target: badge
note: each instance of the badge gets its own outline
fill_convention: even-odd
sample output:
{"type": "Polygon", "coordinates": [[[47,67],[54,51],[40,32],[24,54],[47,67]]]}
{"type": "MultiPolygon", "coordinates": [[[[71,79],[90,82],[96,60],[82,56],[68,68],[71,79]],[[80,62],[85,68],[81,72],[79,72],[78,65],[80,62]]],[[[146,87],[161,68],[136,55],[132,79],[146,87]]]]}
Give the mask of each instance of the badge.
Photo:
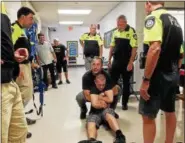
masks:
{"type": "Polygon", "coordinates": [[[145,22],[145,28],[150,29],[155,25],[155,17],[153,16],[151,17],[149,17],[145,22]]]}
{"type": "Polygon", "coordinates": [[[12,26],[11,28],[11,32],[13,33],[14,32],[14,28],[12,26]]]}
{"type": "Polygon", "coordinates": [[[133,34],[133,37],[136,41],[137,39],[137,34],[133,34]]]}

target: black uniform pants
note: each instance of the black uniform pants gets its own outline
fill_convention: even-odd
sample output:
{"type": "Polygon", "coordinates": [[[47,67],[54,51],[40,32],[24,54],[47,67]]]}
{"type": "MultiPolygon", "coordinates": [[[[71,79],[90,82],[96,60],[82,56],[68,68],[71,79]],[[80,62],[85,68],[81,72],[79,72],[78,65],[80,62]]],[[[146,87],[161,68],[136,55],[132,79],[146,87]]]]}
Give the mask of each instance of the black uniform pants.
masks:
{"type": "Polygon", "coordinates": [[[111,78],[113,82],[113,85],[117,85],[119,80],[120,80],[121,77],[122,79],[123,84],[123,88],[122,92],[123,90],[122,99],[122,105],[127,105],[129,99],[130,93],[130,80],[133,74],[133,70],[131,71],[127,71],[127,64],[125,64],[115,61],[113,61],[111,70],[110,71],[111,78]]]}
{"type": "Polygon", "coordinates": [[[48,86],[48,74],[47,73],[48,69],[49,69],[51,77],[52,82],[52,86],[55,86],[56,84],[56,79],[54,73],[54,64],[52,63],[50,64],[41,66],[43,67],[44,77],[44,79],[43,80],[47,88],[48,86]]]}

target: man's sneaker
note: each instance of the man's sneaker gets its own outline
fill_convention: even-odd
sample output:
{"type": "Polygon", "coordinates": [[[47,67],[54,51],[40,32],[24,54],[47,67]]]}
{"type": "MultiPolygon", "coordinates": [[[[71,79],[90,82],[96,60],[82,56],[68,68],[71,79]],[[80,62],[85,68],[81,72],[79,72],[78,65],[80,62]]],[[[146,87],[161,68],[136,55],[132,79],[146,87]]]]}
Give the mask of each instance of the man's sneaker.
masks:
{"type": "Polygon", "coordinates": [[[69,84],[70,84],[70,82],[67,78],[66,83],[69,84]]]}
{"type": "Polygon", "coordinates": [[[96,141],[98,140],[93,141],[89,140],[83,140],[78,142],[79,143],[102,143],[102,141],[96,141]]]}
{"type": "Polygon", "coordinates": [[[115,138],[115,139],[113,143],[126,143],[126,139],[124,135],[122,135],[120,136],[115,138]]]}
{"type": "Polygon", "coordinates": [[[62,80],[61,82],[60,80],[58,84],[59,85],[63,84],[62,80]]]}
{"type": "Polygon", "coordinates": [[[53,85],[52,88],[57,89],[58,88],[57,85],[53,85]]]}
{"type": "Polygon", "coordinates": [[[119,119],[119,115],[115,112],[115,118],[118,119],[119,119]]]}
{"type": "Polygon", "coordinates": [[[28,132],[27,134],[27,138],[31,138],[32,137],[32,133],[28,132]]]}
{"type": "Polygon", "coordinates": [[[122,105],[122,110],[128,110],[128,106],[126,105],[122,105]]]}
{"type": "Polygon", "coordinates": [[[86,119],[87,107],[85,106],[83,107],[81,107],[80,119],[83,119],[81,120],[86,119]]]}
{"type": "Polygon", "coordinates": [[[84,112],[83,110],[80,115],[80,119],[83,119],[81,120],[86,119],[86,111],[84,112]]]}
{"type": "Polygon", "coordinates": [[[36,120],[31,120],[33,119],[26,118],[27,123],[28,125],[32,125],[36,123],[36,120]]]}

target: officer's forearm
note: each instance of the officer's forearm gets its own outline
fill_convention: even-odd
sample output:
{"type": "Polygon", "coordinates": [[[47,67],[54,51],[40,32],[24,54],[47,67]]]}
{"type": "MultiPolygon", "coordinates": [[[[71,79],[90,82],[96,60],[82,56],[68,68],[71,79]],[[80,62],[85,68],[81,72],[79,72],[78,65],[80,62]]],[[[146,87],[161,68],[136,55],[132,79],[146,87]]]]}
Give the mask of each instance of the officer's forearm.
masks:
{"type": "Polygon", "coordinates": [[[129,63],[131,63],[131,65],[134,61],[137,53],[137,48],[135,47],[131,49],[133,50],[132,51],[129,63]]]}
{"type": "Polygon", "coordinates": [[[152,76],[157,64],[161,50],[161,46],[160,42],[153,42],[150,47],[147,55],[145,69],[144,75],[145,77],[150,79],[152,76]]]}
{"type": "Polygon", "coordinates": [[[103,53],[103,46],[101,44],[100,49],[99,54],[100,52],[99,56],[102,57],[103,53]]]}
{"type": "Polygon", "coordinates": [[[113,53],[113,47],[111,45],[109,53],[109,59],[107,60],[111,61],[113,53]]]}
{"type": "Polygon", "coordinates": [[[81,47],[84,48],[84,44],[82,40],[80,40],[81,47]]]}

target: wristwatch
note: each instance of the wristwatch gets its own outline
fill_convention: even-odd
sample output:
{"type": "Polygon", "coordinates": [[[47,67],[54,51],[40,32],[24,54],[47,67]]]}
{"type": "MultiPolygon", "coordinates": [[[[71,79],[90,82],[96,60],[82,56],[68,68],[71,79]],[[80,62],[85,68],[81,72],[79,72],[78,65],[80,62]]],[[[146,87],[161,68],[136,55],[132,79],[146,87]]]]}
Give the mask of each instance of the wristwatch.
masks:
{"type": "Polygon", "coordinates": [[[150,79],[145,77],[144,75],[143,77],[143,81],[150,81],[150,79]]]}

